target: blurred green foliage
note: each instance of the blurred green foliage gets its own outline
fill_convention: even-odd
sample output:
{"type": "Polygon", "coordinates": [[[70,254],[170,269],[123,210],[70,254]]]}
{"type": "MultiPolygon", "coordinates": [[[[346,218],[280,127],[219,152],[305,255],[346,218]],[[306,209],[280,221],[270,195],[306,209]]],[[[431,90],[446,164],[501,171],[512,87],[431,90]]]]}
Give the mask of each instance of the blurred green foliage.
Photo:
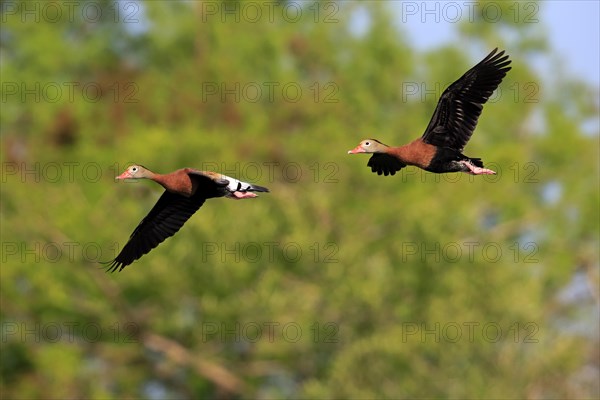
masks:
{"type": "Polygon", "coordinates": [[[598,371],[598,335],[570,331],[569,325],[598,320],[587,314],[598,302],[598,133],[585,133],[581,124],[598,115],[596,93],[576,79],[557,75],[550,89],[529,66],[527,58],[551,54],[538,23],[471,21],[460,24],[461,43],[420,54],[412,48],[391,11],[392,2],[127,2],[72,2],[73,19],[60,2],[4,2],[1,27],[2,133],[1,241],[2,397],[11,398],[560,398],[598,397],[599,389],[589,371],[598,371]],[[403,144],[422,134],[442,90],[496,46],[507,50],[514,63],[494,99],[486,106],[476,132],[465,151],[499,172],[496,177],[438,176],[408,168],[393,178],[376,177],[366,166],[367,158],[345,154],[362,139],[371,136],[389,144],[403,144]],[[209,200],[176,236],[118,274],[106,275],[96,261],[111,259],[162,192],[158,185],[114,183],[114,177],[133,161],[159,173],[183,167],[210,168],[269,187],[272,192],[252,201],[209,200]],[[597,297],[566,304],[558,296],[576,276],[583,275],[597,297]],[[358,16],[369,21],[366,32],[358,33],[353,23],[358,16]],[[58,19],[48,4],[57,4],[64,14],[58,19]]]}

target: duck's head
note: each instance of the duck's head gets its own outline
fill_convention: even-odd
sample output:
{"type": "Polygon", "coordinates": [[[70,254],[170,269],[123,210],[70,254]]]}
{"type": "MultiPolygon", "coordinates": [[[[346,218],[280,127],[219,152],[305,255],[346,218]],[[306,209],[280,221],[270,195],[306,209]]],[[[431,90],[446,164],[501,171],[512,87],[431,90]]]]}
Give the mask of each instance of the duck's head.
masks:
{"type": "Polygon", "coordinates": [[[361,141],[357,147],[352,150],[348,151],[348,154],[367,153],[377,153],[384,152],[388,146],[382,143],[375,139],[366,139],[361,141]]]}
{"type": "Polygon", "coordinates": [[[150,178],[152,174],[149,170],[142,166],[138,165],[131,165],[120,175],[115,178],[120,180],[131,179],[137,179],[150,178]]]}

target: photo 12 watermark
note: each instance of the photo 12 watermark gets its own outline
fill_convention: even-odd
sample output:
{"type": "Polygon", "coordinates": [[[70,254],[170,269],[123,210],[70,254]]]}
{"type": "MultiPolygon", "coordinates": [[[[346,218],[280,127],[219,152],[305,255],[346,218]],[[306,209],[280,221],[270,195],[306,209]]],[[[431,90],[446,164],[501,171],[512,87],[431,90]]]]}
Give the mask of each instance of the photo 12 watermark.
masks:
{"type": "Polygon", "coordinates": [[[495,174],[477,176],[463,173],[451,173],[437,174],[428,172],[422,169],[414,168],[403,168],[398,173],[402,182],[418,182],[422,183],[433,182],[438,183],[442,182],[453,183],[473,183],[478,181],[482,181],[487,183],[502,184],[510,183],[517,184],[536,184],[541,182],[540,175],[540,166],[537,162],[527,161],[522,162],[514,161],[506,164],[492,161],[483,160],[485,167],[493,170],[495,174]]]}
{"type": "Polygon", "coordinates": [[[1,84],[1,103],[73,103],[80,101],[91,103],[97,103],[102,100],[117,103],[139,103],[139,85],[135,82],[84,82],[71,81],[61,82],[48,81],[44,82],[36,81],[32,82],[14,81],[3,81],[1,84]]]}
{"type": "Polygon", "coordinates": [[[90,322],[63,321],[59,322],[13,322],[7,321],[2,323],[1,343],[6,343],[12,341],[29,344],[34,343],[55,343],[59,342],[72,343],[93,343],[102,342],[125,343],[137,343],[139,339],[140,328],[135,322],[116,322],[112,324],[104,326],[98,323],[90,322]]]}
{"type": "Polygon", "coordinates": [[[470,1],[399,1],[402,23],[416,22],[425,23],[474,23],[478,21],[483,21],[487,23],[518,23],[531,24],[539,22],[539,3],[531,1],[498,1],[494,2],[470,1]]]}
{"type": "Polygon", "coordinates": [[[279,342],[296,343],[302,341],[310,341],[314,343],[329,343],[331,344],[339,342],[339,325],[334,322],[315,322],[308,324],[303,324],[296,322],[279,322],[275,321],[249,322],[232,322],[234,323],[205,321],[201,323],[199,327],[200,331],[198,335],[203,343],[213,342],[228,343],[247,342],[251,343],[262,342],[275,343],[279,342]]]}
{"type": "MultiPolygon", "coordinates": [[[[499,86],[492,94],[487,101],[488,105],[504,101],[515,103],[539,103],[540,86],[537,82],[531,81],[525,82],[514,82],[510,84],[499,86]]],[[[418,102],[437,101],[443,93],[453,82],[442,83],[440,82],[429,82],[405,81],[401,83],[400,90],[401,101],[404,103],[411,102],[418,102]]]]}
{"type": "Polygon", "coordinates": [[[332,1],[288,1],[284,2],[272,1],[252,1],[234,2],[212,1],[208,0],[200,3],[201,16],[200,21],[204,23],[216,22],[223,23],[273,23],[277,22],[294,23],[310,21],[314,23],[338,23],[339,3],[332,1]]]}
{"type": "Polygon", "coordinates": [[[433,242],[402,242],[400,246],[401,250],[401,262],[417,261],[421,262],[452,263],[472,263],[478,261],[483,261],[487,263],[497,263],[502,261],[506,261],[516,263],[536,264],[540,262],[538,257],[539,247],[537,243],[532,241],[521,243],[518,242],[508,243],[501,242],[463,241],[442,242],[437,241],[433,242]]]}
{"type": "Polygon", "coordinates": [[[243,102],[252,103],[271,103],[280,102],[297,103],[304,99],[316,103],[338,103],[340,87],[334,82],[315,82],[308,84],[293,81],[283,82],[274,81],[258,82],[215,82],[202,82],[200,92],[200,97],[203,102],[217,102],[224,103],[228,102],[237,103],[243,102]]]}
{"type": "Polygon", "coordinates": [[[410,341],[416,341],[422,343],[455,343],[462,342],[473,343],[477,342],[492,343],[497,343],[501,341],[511,341],[515,343],[534,344],[539,342],[538,336],[539,330],[539,325],[534,322],[515,322],[507,325],[491,321],[486,322],[470,321],[464,321],[460,322],[403,322],[401,325],[401,332],[400,339],[402,343],[406,343],[410,341]]]}
{"type": "Polygon", "coordinates": [[[12,18],[22,23],[70,23],[81,22],[91,24],[102,22],[107,22],[127,24],[139,24],[142,12],[142,2],[136,1],[94,1],[72,0],[55,1],[35,0],[19,1],[7,0],[0,3],[0,19],[2,23],[8,23],[12,18]]]}
{"type": "Polygon", "coordinates": [[[326,242],[322,243],[318,242],[307,243],[274,241],[266,241],[258,242],[254,241],[242,242],[213,242],[201,242],[201,262],[240,263],[240,262],[251,263],[266,262],[270,263],[281,261],[288,263],[311,262],[317,263],[332,264],[338,263],[339,246],[334,242],[326,242]]]}
{"type": "Polygon", "coordinates": [[[0,259],[3,264],[10,263],[18,263],[23,264],[28,263],[43,264],[72,263],[82,261],[93,263],[99,263],[108,261],[115,258],[119,252],[120,246],[116,241],[103,246],[96,242],[91,241],[87,242],[67,241],[60,242],[54,241],[49,242],[39,241],[9,241],[3,240],[0,245],[1,254],[0,259]]]}

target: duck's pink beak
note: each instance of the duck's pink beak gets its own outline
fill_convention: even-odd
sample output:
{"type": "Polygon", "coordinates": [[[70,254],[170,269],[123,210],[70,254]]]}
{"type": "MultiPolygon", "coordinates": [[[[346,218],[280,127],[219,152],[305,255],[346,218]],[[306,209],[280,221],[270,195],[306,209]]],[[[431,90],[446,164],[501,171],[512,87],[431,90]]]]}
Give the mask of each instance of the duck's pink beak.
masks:
{"type": "Polygon", "coordinates": [[[130,172],[126,170],[125,172],[124,172],[120,175],[115,178],[118,180],[122,180],[130,178],[132,176],[128,173],[130,172]]]}
{"type": "Polygon", "coordinates": [[[348,154],[354,154],[361,153],[365,153],[365,150],[361,147],[363,146],[359,145],[357,147],[352,150],[348,151],[348,154]]]}

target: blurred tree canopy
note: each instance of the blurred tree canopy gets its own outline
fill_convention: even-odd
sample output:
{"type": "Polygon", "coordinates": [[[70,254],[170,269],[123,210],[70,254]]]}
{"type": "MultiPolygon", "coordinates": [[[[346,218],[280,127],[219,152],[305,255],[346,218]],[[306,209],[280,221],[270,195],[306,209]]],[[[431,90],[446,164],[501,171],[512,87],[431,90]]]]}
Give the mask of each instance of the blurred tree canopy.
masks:
{"type": "MultiPolygon", "coordinates": [[[[598,352],[598,132],[586,131],[586,122],[598,117],[598,93],[579,80],[558,73],[550,83],[540,80],[528,60],[552,54],[538,23],[504,18],[494,25],[481,18],[459,23],[461,42],[423,53],[412,48],[389,2],[280,2],[148,1],[8,2],[1,2],[0,61],[2,87],[1,286],[2,323],[1,388],[4,398],[552,398],[598,397],[598,352]],[[374,176],[366,166],[367,158],[345,154],[363,138],[372,137],[393,145],[410,141],[422,133],[444,88],[495,47],[508,50],[513,67],[484,111],[475,134],[465,151],[499,172],[496,177],[438,176],[407,168],[394,178],[374,176]],[[183,167],[213,169],[269,187],[272,192],[252,201],[209,200],[176,236],[118,274],[106,275],[97,264],[113,257],[162,192],[154,183],[116,184],[113,178],[131,162],[138,162],[160,173],[183,167]],[[364,31],[356,29],[358,18],[366,22],[364,31]]],[[[493,3],[508,15],[517,2],[493,3]]]]}

